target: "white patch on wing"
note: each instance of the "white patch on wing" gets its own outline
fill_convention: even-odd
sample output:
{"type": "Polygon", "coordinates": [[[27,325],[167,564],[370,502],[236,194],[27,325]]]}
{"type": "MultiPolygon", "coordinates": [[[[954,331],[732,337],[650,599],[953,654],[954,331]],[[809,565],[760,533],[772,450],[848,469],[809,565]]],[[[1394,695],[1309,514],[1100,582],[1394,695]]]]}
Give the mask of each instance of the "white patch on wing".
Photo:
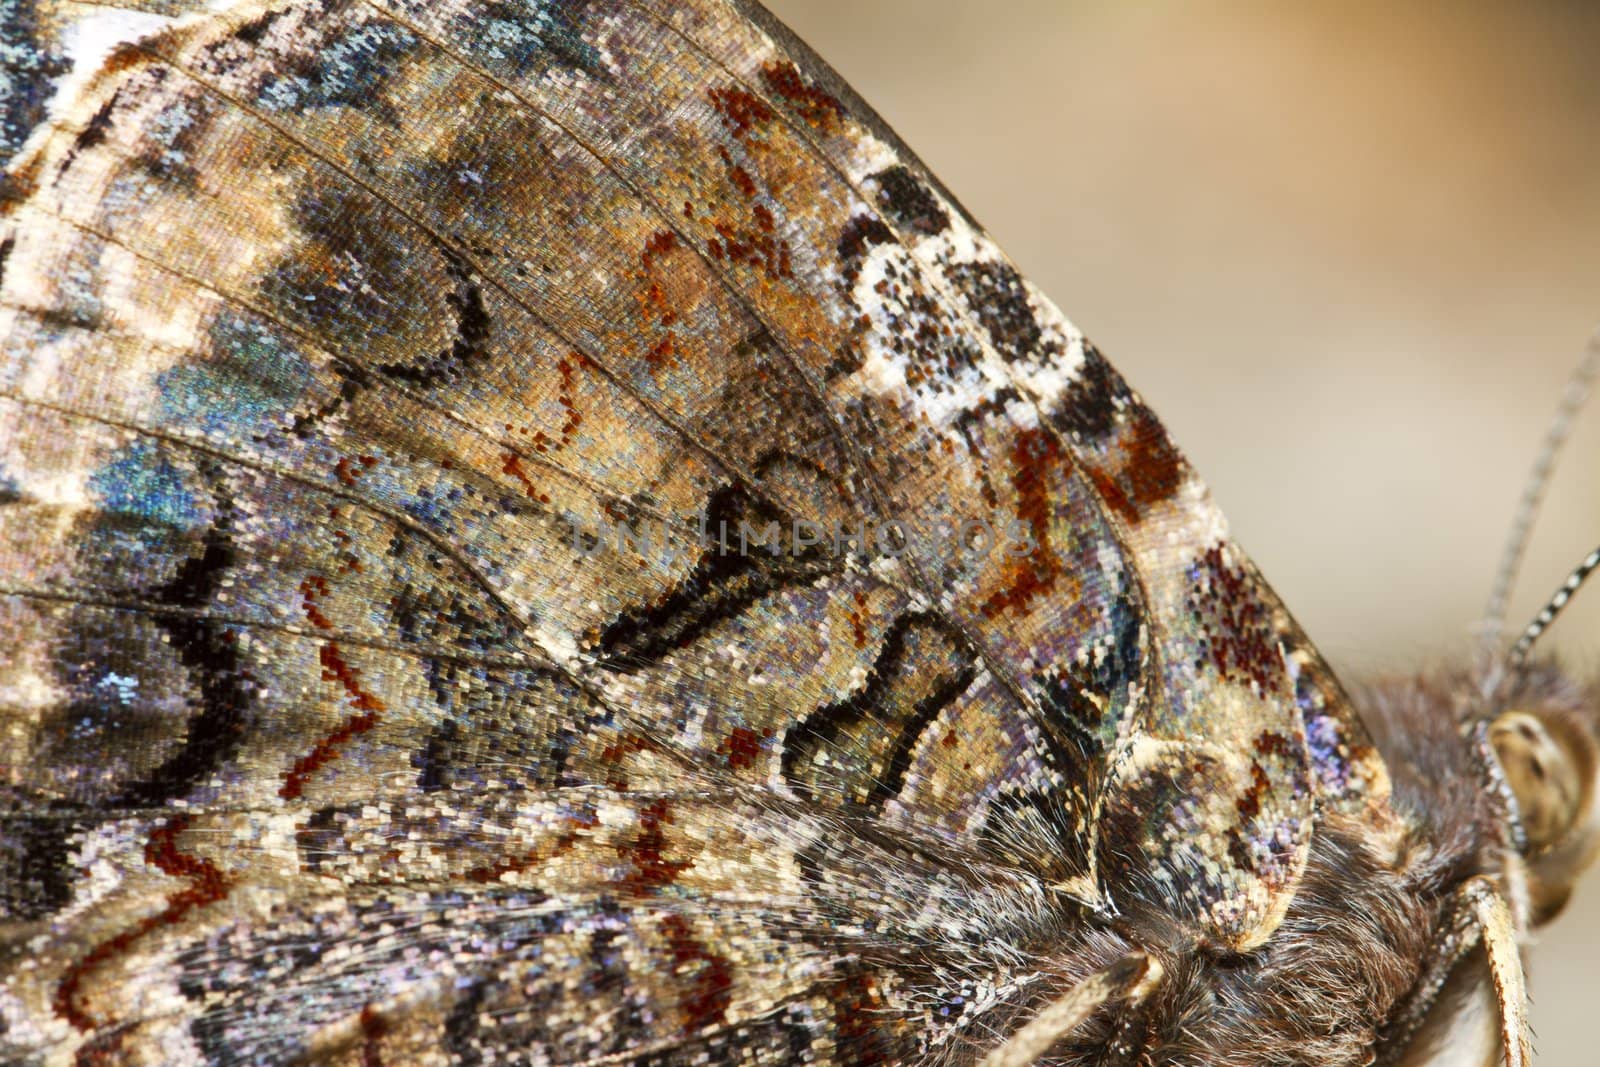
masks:
{"type": "Polygon", "coordinates": [[[919,384],[912,386],[907,378],[919,353],[914,340],[919,324],[913,320],[920,313],[894,295],[900,278],[909,286],[916,275],[915,265],[908,263],[906,249],[896,244],[879,244],[867,248],[853,285],[853,305],[865,309],[870,326],[862,342],[864,361],[857,375],[872,392],[902,402],[909,399],[932,426],[943,429],[953,425],[960,417],[988,401],[1009,384],[1000,362],[985,349],[975,365],[950,371],[945,368],[918,367],[919,384]]]}
{"type": "Polygon", "coordinates": [[[587,666],[574,638],[570,633],[553,627],[536,625],[528,628],[525,633],[543,651],[549,656],[552,663],[569,668],[580,668],[587,666]]]}
{"type": "MultiPolygon", "coordinates": [[[[1027,354],[1027,358],[1009,364],[1010,375],[1024,389],[1037,399],[1047,404],[1066,390],[1073,382],[1084,361],[1084,339],[1082,334],[1038,289],[1019,274],[1032,316],[1044,335],[1040,349],[1027,354]]],[[[941,199],[940,203],[949,215],[951,222],[942,232],[912,243],[919,257],[947,274],[962,265],[1002,263],[1011,266],[1001,250],[984,234],[967,225],[951,205],[941,199]]]]}
{"type": "Polygon", "coordinates": [[[1060,354],[1049,360],[1021,362],[1013,365],[1012,372],[1023,389],[1047,407],[1054,407],[1055,399],[1064,395],[1076,380],[1084,362],[1083,337],[1074,330],[1068,337],[1066,345],[1060,354]]]}
{"type": "Polygon", "coordinates": [[[62,36],[62,48],[73,67],[62,79],[49,109],[49,123],[60,120],[88,83],[99,71],[106,59],[117,47],[142,39],[167,28],[177,20],[169,16],[111,8],[90,8],[84,4],[87,13],[66,28],[62,36]]]}

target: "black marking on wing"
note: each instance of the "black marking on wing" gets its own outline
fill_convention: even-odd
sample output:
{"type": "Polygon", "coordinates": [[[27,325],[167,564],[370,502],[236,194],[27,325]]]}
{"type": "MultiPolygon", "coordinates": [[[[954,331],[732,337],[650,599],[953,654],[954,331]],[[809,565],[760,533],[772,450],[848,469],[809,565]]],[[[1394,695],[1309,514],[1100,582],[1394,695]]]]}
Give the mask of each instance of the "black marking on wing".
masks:
{"type": "Polygon", "coordinates": [[[1103,745],[1099,736],[1105,707],[1124,702],[1129,687],[1141,679],[1143,661],[1138,607],[1124,595],[1110,605],[1113,633],[1108,645],[1084,663],[1071,663],[1063,671],[1036,673],[1034,679],[1043,695],[1047,714],[1044,724],[1061,743],[1073,745],[1080,760],[1096,760],[1102,755],[1103,745]]]}
{"type": "Polygon", "coordinates": [[[1125,595],[1111,605],[1113,635],[1109,645],[1083,661],[1052,672],[1036,672],[1033,678],[1044,699],[1044,714],[1038,718],[1043,759],[1052,771],[1047,788],[1004,791],[987,812],[982,833],[986,851],[1049,880],[1065,880],[1088,871],[1087,827],[1080,823],[1083,802],[1072,794],[1093,777],[1091,769],[1104,765],[1106,731],[1102,721],[1107,709],[1126,707],[1131,688],[1142,676],[1141,620],[1136,606],[1125,595]]]}
{"type": "Polygon", "coordinates": [[[121,95],[120,89],[101,106],[76,135],[71,149],[66,152],[56,172],[57,179],[72,166],[80,152],[90,149],[104,142],[112,124],[111,117],[121,95]]]}
{"type": "MultiPolygon", "coordinates": [[[[154,137],[142,146],[136,157],[137,163],[156,178],[195,193],[200,187],[200,176],[193,163],[193,152],[203,143],[217,113],[209,100],[181,97],[168,104],[154,122],[152,130],[154,137]]],[[[164,73],[163,68],[154,68],[151,74],[164,73]]]]}
{"type": "MultiPolygon", "coordinates": [[[[988,808],[981,833],[984,853],[1008,865],[1030,871],[1047,881],[1065,881],[1082,875],[1089,867],[1086,827],[1075,813],[1081,809],[1081,803],[1068,787],[1004,791],[988,808]]],[[[1052,763],[1058,762],[1059,750],[1053,750],[1047,760],[1052,763]]]]}
{"type": "Polygon", "coordinates": [[[285,11],[270,11],[236,28],[233,32],[234,36],[240,40],[252,45],[259,44],[271,26],[285,15],[285,11]]]}
{"type": "Polygon", "coordinates": [[[1077,679],[1068,675],[1043,675],[1037,677],[1046,711],[1056,722],[1052,734],[1073,744],[1087,757],[1098,751],[1100,746],[1090,731],[1099,726],[1103,711],[1093,700],[1077,679]]]}
{"type": "Polygon", "coordinates": [[[343,107],[359,108],[385,122],[396,123],[393,107],[380,95],[386,84],[417,44],[410,30],[379,18],[350,24],[325,38],[317,49],[280,51],[280,65],[258,85],[255,102],[265,108],[307,110],[343,107]]]}
{"type": "Polygon", "coordinates": [[[296,828],[296,847],[303,868],[312,873],[321,873],[329,857],[339,856],[344,851],[344,829],[340,826],[341,818],[352,819],[359,817],[359,808],[348,805],[331,805],[317,809],[296,828]]]}
{"type": "Polygon", "coordinates": [[[455,718],[444,720],[431,734],[421,750],[413,757],[412,764],[418,769],[417,785],[424,793],[435,792],[446,788],[451,784],[449,772],[457,757],[457,749],[462,737],[461,723],[455,718]]]}
{"type": "Polygon", "coordinates": [[[446,270],[455,285],[445,298],[456,319],[456,332],[450,348],[416,365],[396,363],[381,364],[378,369],[392,377],[424,387],[454,380],[467,368],[484,357],[491,328],[491,319],[486,311],[480,286],[460,256],[447,248],[441,249],[446,261],[446,270]]]}
{"type": "Polygon", "coordinates": [[[296,414],[293,419],[290,432],[303,439],[310,437],[317,427],[354,401],[361,393],[372,386],[373,380],[364,370],[341,363],[333,363],[333,371],[340,376],[340,388],[337,396],[310,412],[296,414]]]}
{"type": "Polygon", "coordinates": [[[894,234],[884,222],[874,216],[858,215],[851,218],[837,241],[837,253],[852,276],[859,273],[859,261],[870,247],[877,244],[894,244],[894,234]]]}
{"type": "MultiPolygon", "coordinates": [[[[1007,405],[1020,401],[1021,397],[1017,390],[1009,385],[995,391],[994,395],[961,412],[954,421],[954,427],[964,440],[970,453],[974,456],[984,456],[984,450],[979,438],[984,420],[993,414],[1003,412],[1007,405]]],[[[973,465],[981,480],[981,492],[986,503],[992,508],[998,508],[1000,504],[999,496],[992,479],[999,471],[992,471],[986,462],[973,465]]]]}
{"type": "Polygon", "coordinates": [[[508,671],[435,660],[425,661],[425,672],[437,704],[447,715],[412,756],[419,789],[426,793],[452,788],[489,788],[522,789],[555,787],[567,781],[569,755],[587,727],[583,697],[556,673],[544,670],[508,671]]]}
{"type": "Polygon", "coordinates": [[[1095,346],[1085,340],[1083,362],[1065,393],[1056,399],[1048,415],[1052,425],[1080,442],[1097,444],[1111,434],[1116,425],[1118,414],[1133,402],[1133,393],[1095,346]]]}
{"type": "MultiPolygon", "coordinates": [[[[235,508],[218,466],[208,464],[201,472],[211,486],[217,512],[204,536],[200,556],[187,558],[168,582],[150,593],[150,601],[170,611],[154,611],[152,618],[167,633],[171,649],[195,682],[201,710],[189,720],[181,746],[143,779],[111,787],[110,796],[51,803],[48,820],[15,819],[0,837],[0,855],[5,856],[8,875],[0,880],[0,907],[19,918],[42,917],[69,903],[78,877],[70,862],[73,842],[85,825],[62,816],[87,804],[105,812],[127,807],[154,807],[189,793],[236,752],[244,733],[241,728],[249,702],[250,679],[241,662],[231,629],[204,616],[234,560],[230,528],[235,508]]],[[[91,722],[116,728],[117,707],[102,695],[85,693],[72,701],[64,710],[63,723],[91,722]]]]}
{"type": "Polygon", "coordinates": [[[417,281],[442,268],[455,285],[453,306],[460,306],[465,269],[455,251],[427,232],[420,235],[395,227],[387,205],[370,197],[348,195],[342,188],[311,184],[299,189],[290,215],[304,245],[281,258],[260,283],[260,293],[285,323],[360,351],[378,336],[403,337],[435,322],[433,311],[415,305],[424,295],[417,281]]]}
{"type": "Polygon", "coordinates": [[[841,567],[841,560],[833,558],[823,545],[797,547],[792,540],[793,528],[778,511],[738,486],[727,486],[714,493],[706,509],[706,526],[712,537],[696,565],[675,590],[654,604],[623,613],[604,629],[594,649],[600,664],[614,670],[634,670],[684,648],[718,623],[738,615],[757,600],[781,588],[812,581],[841,567]],[[735,540],[741,524],[758,531],[775,522],[781,534],[771,547],[755,547],[753,543],[743,552],[735,540]],[[730,544],[721,544],[719,530],[730,531],[730,544]]]}
{"type": "Polygon", "coordinates": [[[444,1020],[442,1047],[449,1056],[449,1062],[465,1067],[478,1067],[485,1062],[485,1053],[480,1040],[481,1016],[488,991],[488,979],[476,976],[460,991],[444,1020]]]}
{"type": "MultiPolygon", "coordinates": [[[[405,280],[439,267],[450,283],[442,298],[443,309],[454,321],[454,336],[446,349],[413,360],[384,362],[372,368],[385,379],[423,388],[453,384],[485,359],[493,328],[479,279],[464,257],[446,244],[431,240],[419,246],[391,232],[384,224],[380,208],[363,200],[339,197],[313,188],[300,194],[292,213],[310,248],[300,255],[284,257],[262,284],[262,294],[286,320],[348,344],[357,352],[369,347],[373,335],[404,337],[430,318],[394,297],[413,288],[405,280]],[[339,264],[340,272],[332,273],[316,264],[339,264]]],[[[333,365],[341,380],[339,395],[312,411],[295,415],[291,432],[303,438],[380,382],[361,367],[342,360],[333,365]]]]}
{"type": "Polygon", "coordinates": [[[879,808],[901,790],[917,741],[926,727],[970,685],[976,673],[976,656],[952,626],[929,613],[911,612],[896,619],[863,686],[841,701],[818,709],[788,730],[784,740],[781,767],[788,784],[802,797],[843,796],[849,804],[870,809],[879,808]]]}
{"type": "Polygon", "coordinates": [[[921,184],[906,166],[897,164],[870,177],[879,187],[878,200],[880,207],[899,225],[908,232],[927,235],[937,234],[949,227],[949,216],[928,188],[921,184]]]}
{"type": "Polygon", "coordinates": [[[1021,276],[1010,264],[1002,262],[973,262],[956,265],[950,275],[988,333],[997,352],[1009,363],[1037,354],[1043,335],[1030,304],[1021,276]]]}
{"type": "Polygon", "coordinates": [[[975,229],[983,229],[958,199],[918,158],[899,136],[825,60],[757,0],[730,0],[732,6],[741,16],[755,24],[778,45],[812,85],[827,93],[845,109],[853,119],[891,149],[899,159],[921,171],[928,183],[975,229]]]}
{"type": "MultiPolygon", "coordinates": [[[[601,53],[585,39],[585,23],[594,17],[593,9],[600,7],[591,0],[564,0],[560,3],[550,3],[546,0],[486,0],[481,10],[455,16],[450,24],[455,39],[466,43],[473,54],[486,60],[501,73],[520,77],[568,69],[580,70],[591,77],[603,79],[610,77],[601,53]]],[[[396,0],[396,6],[414,17],[424,13],[433,0],[396,0]]]]}
{"type": "Polygon", "coordinates": [[[212,484],[217,513],[204,536],[202,554],[186,560],[167,584],[154,592],[154,601],[182,610],[156,616],[157,623],[167,631],[180,662],[195,676],[200,693],[202,712],[190,721],[182,747],[145,781],[128,785],[115,803],[153,806],[183,795],[222,765],[239,747],[251,686],[250,674],[242,665],[234,631],[207,617],[204,611],[221,588],[223,576],[234,566],[235,554],[230,528],[236,505],[224,485],[220,466],[207,463],[202,472],[212,484]]]}
{"type": "MultiPolygon", "coordinates": [[[[597,904],[597,910],[610,921],[597,925],[590,937],[589,956],[593,967],[594,983],[598,988],[627,989],[630,983],[629,971],[633,942],[623,931],[629,920],[628,913],[611,898],[602,898],[597,904]]],[[[611,1017],[610,1042],[612,1049],[618,1052],[637,1047],[649,1040],[650,1019],[637,998],[627,997],[611,1017]]]]}
{"type": "Polygon", "coordinates": [[[71,840],[84,825],[57,818],[33,819],[25,817],[7,817],[0,833],[0,916],[8,920],[25,921],[42,918],[69,904],[78,876],[70,860],[71,840]]]}
{"type": "Polygon", "coordinates": [[[344,1005],[297,992],[295,1010],[272,1000],[272,993],[296,989],[288,977],[321,971],[326,947],[339,942],[332,936],[316,937],[320,931],[296,931],[293,925],[257,931],[242,925],[224,928],[206,941],[186,946],[177,958],[179,991],[198,1007],[187,1029],[206,1064],[231,1065],[248,1063],[293,1062],[304,1055],[303,1041],[315,1024],[324,1023],[344,1005]],[[249,983],[237,974],[271,975],[270,981],[254,980],[261,1004],[250,1003],[240,996],[240,987],[249,983]],[[218,958],[247,959],[250,970],[217,967],[218,958]]]}

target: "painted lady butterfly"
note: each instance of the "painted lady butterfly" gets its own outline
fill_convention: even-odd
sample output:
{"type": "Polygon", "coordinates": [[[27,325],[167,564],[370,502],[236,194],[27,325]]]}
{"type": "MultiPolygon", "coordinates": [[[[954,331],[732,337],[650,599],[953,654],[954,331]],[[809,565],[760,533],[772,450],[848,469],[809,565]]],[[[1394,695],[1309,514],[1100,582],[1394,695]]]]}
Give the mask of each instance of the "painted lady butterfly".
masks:
{"type": "Polygon", "coordinates": [[[1526,1061],[1518,937],[1559,909],[1592,849],[1593,697],[1542,663],[1351,700],[1228,533],[1207,492],[1153,414],[857,97],[764,11],[736,0],[251,0],[166,25],[111,17],[66,24],[67,5],[0,6],[23,57],[3,99],[9,165],[0,238],[0,541],[5,547],[0,723],[9,752],[0,835],[0,1051],[23,1063],[1362,1063],[1422,1054],[1490,986],[1507,1064],[1526,1061]],[[65,106],[46,122],[45,89],[66,79],[65,106]],[[104,61],[67,65],[65,42],[104,61]]]}

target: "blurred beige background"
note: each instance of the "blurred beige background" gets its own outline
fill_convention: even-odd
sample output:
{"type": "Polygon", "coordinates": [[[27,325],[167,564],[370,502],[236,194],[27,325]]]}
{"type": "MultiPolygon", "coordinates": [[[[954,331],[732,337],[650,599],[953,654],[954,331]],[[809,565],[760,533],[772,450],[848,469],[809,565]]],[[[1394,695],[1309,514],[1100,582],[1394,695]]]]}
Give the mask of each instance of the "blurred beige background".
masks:
{"type": "MultiPolygon", "coordinates": [[[[772,7],[850,80],[1148,399],[1211,484],[1241,541],[1342,674],[1400,670],[1463,655],[1485,598],[1508,520],[1565,378],[1600,316],[1600,3],[1230,2],[1193,6],[1169,0],[773,0],[772,7]]],[[[1542,1066],[1596,1063],[1593,1013],[1600,1007],[1600,870],[1532,955],[1535,1024],[1542,1066]]],[[[1511,615],[1518,628],[1600,536],[1600,402],[1580,425],[1549,496],[1511,615]]],[[[1554,637],[1591,676],[1600,671],[1600,587],[1584,592],[1554,637]]]]}

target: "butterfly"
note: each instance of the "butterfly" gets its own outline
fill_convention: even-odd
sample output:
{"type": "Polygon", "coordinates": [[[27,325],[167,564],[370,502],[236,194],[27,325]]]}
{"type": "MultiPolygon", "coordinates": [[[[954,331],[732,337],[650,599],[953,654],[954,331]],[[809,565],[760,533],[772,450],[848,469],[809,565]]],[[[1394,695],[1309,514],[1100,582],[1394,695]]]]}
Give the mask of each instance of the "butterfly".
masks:
{"type": "Polygon", "coordinates": [[[1523,649],[1472,674],[1350,696],[1236,544],[1202,483],[1145,404],[851,90],[758,6],[727,0],[281,0],[193,7],[186,19],[63,22],[65,6],[11,8],[7,34],[33,43],[7,100],[8,165],[0,237],[0,603],[5,613],[0,713],[8,757],[0,836],[0,1051],[22,1063],[1360,1063],[1461,1051],[1485,1003],[1484,1056],[1527,1062],[1519,938],[1558,911],[1593,852],[1594,695],[1523,649]],[[68,63],[67,40],[104,58],[68,63]]]}

